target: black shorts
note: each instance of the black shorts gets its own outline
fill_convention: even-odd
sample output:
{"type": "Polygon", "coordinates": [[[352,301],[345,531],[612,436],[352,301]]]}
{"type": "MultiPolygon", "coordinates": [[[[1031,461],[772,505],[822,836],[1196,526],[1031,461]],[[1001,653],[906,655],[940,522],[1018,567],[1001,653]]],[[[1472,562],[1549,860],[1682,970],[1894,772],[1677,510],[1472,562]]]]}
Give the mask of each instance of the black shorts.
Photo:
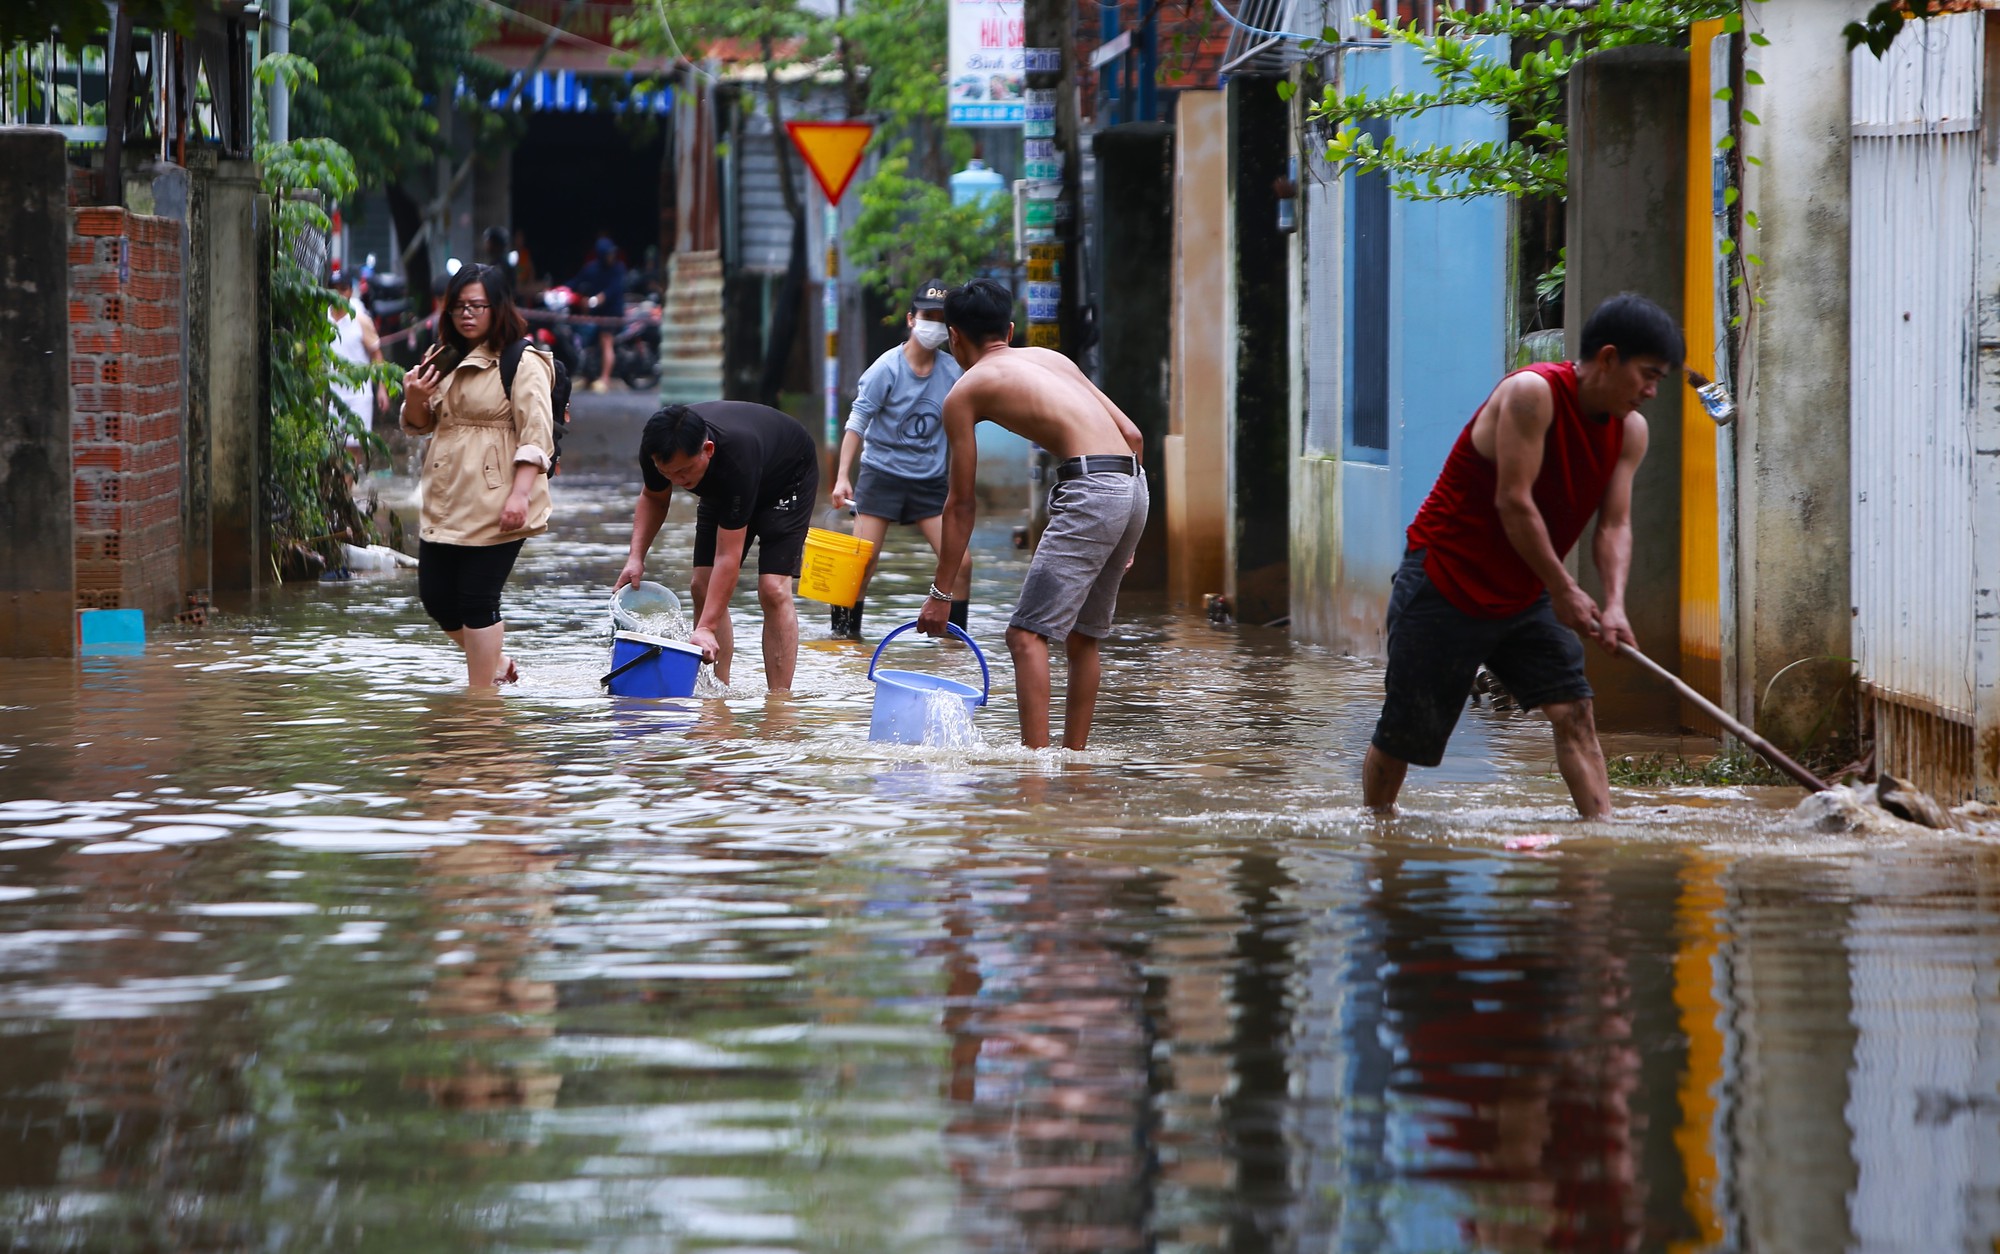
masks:
{"type": "Polygon", "coordinates": [[[419,541],[419,597],[427,613],[446,631],[491,627],[501,621],[501,593],[525,541],[520,540],[488,546],[465,546],[419,541]]]}
{"type": "MultiPolygon", "coordinates": [[[[817,494],[818,477],[816,468],[773,504],[759,508],[748,523],[745,541],[745,561],[752,542],[758,546],[758,574],[798,577],[817,494]]],[[[714,566],[719,525],[719,511],[711,511],[704,502],[697,510],[692,566],[698,569],[714,566]]]]}
{"type": "Polygon", "coordinates": [[[863,464],[855,486],[854,502],[856,511],[867,516],[885,519],[892,523],[906,525],[937,517],[942,514],[948,491],[948,478],[942,475],[929,479],[910,479],[871,468],[863,464]]]}
{"type": "Polygon", "coordinates": [[[1575,632],[1557,622],[1547,593],[1521,614],[1495,620],[1470,616],[1450,604],[1425,574],[1422,550],[1411,550],[1395,576],[1387,617],[1388,663],[1385,678],[1386,699],[1372,739],[1373,746],[1392,757],[1420,766],[1437,766],[1469,696],[1480,664],[1488,667],[1522,708],[1589,699],[1593,693],[1585,677],[1583,643],[1575,632]]]}

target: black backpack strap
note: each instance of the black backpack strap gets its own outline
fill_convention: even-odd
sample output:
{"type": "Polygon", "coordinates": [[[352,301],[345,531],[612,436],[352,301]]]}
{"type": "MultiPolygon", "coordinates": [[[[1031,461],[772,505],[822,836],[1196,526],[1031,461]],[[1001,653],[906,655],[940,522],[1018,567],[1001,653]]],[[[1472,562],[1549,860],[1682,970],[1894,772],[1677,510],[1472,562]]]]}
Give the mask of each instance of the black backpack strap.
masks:
{"type": "Polygon", "coordinates": [[[525,337],[513,341],[502,350],[499,361],[500,376],[505,394],[511,399],[511,390],[523,353],[530,343],[525,337]]]}

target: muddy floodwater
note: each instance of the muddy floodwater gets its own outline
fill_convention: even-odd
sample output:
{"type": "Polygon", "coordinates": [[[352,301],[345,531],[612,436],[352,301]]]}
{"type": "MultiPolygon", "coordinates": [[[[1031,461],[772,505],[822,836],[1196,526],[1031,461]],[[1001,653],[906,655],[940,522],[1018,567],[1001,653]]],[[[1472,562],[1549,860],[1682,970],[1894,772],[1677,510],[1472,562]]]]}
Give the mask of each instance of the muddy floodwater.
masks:
{"type": "MultiPolygon", "coordinates": [[[[421,613],[412,574],[283,589],[130,656],[0,665],[0,1250],[459,1251],[1991,1251],[2000,1235],[2000,850],[1983,838],[1908,831],[1825,836],[1786,819],[1799,794],[1774,790],[1619,790],[1615,820],[1575,824],[1538,721],[1471,711],[1443,769],[1413,773],[1404,817],[1379,823],[1357,810],[1359,761],[1378,703],[1380,672],[1261,628],[1221,629],[1132,598],[1110,642],[1094,749],[1083,755],[1018,750],[1002,629],[1024,564],[998,523],[979,532],[973,634],[994,651],[995,697],[976,722],[984,747],[947,751],[870,745],[866,646],[826,641],[824,610],[808,604],[796,694],[763,696],[752,597],[739,596],[737,691],[699,703],[612,702],[597,691],[630,502],[614,485],[561,480],[558,530],[527,545],[507,606],[524,682],[497,700],[462,695],[462,663],[421,613]]],[[[928,572],[903,531],[868,606],[871,641],[918,607],[928,572]]],[[[902,638],[895,664],[978,679],[967,650],[902,638]]],[[[649,573],[684,587],[692,517],[678,504],[649,573]]]]}

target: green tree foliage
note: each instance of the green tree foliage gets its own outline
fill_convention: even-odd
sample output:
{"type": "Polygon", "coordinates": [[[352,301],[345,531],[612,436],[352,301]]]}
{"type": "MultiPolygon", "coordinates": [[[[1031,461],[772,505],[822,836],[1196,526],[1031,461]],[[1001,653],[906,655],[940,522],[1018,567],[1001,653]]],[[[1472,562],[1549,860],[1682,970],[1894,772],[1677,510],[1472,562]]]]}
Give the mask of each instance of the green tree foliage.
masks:
{"type": "MultiPolygon", "coordinates": [[[[726,50],[739,58],[753,52],[762,72],[764,103],[774,134],[783,135],[784,112],[779,70],[820,62],[836,48],[832,18],[795,0],[658,0],[651,6],[641,5],[614,27],[619,40],[657,54],[693,60],[726,50]]],[[[779,144],[778,163],[784,204],[796,223],[803,220],[804,199],[787,145],[779,144]]]]}
{"type": "MultiPolygon", "coordinates": [[[[849,254],[864,281],[897,304],[929,276],[966,277],[1001,254],[1010,231],[1004,198],[974,207],[953,207],[946,185],[949,174],[973,153],[965,133],[945,127],[949,0],[851,0],[844,15],[832,16],[791,0],[768,0],[747,4],[724,0],[664,0],[656,7],[641,6],[619,33],[649,51],[681,58],[700,57],[714,48],[756,53],[765,72],[766,106],[775,124],[783,120],[773,71],[807,63],[840,74],[848,112],[865,114],[876,122],[877,169],[849,194],[860,196],[861,212],[848,240],[849,254]]],[[[788,207],[799,213],[788,161],[783,163],[788,207]]]]}
{"type": "Polygon", "coordinates": [[[875,143],[880,159],[873,175],[859,187],[861,209],[848,238],[849,253],[863,280],[899,310],[916,286],[934,276],[962,282],[1003,256],[1011,237],[1010,201],[997,196],[968,205],[953,206],[947,184],[950,171],[970,158],[973,146],[964,132],[945,127],[947,100],[943,86],[948,58],[948,0],[860,0],[840,28],[849,48],[869,69],[866,85],[868,109],[880,119],[875,143]]]}
{"type": "Polygon", "coordinates": [[[1010,198],[998,195],[966,205],[953,205],[947,188],[910,175],[906,143],[893,155],[883,157],[873,178],[861,188],[861,209],[849,237],[849,252],[863,280],[889,300],[899,319],[905,302],[921,282],[938,275],[953,283],[966,281],[1004,256],[1011,240],[1010,198]]]}
{"type": "MultiPolygon", "coordinates": [[[[71,49],[78,49],[109,29],[110,19],[105,0],[0,0],[0,51],[22,42],[46,40],[52,32],[71,49]]],[[[123,7],[136,24],[152,27],[163,26],[185,34],[192,30],[196,13],[207,7],[210,0],[127,0],[123,7]]]]}
{"type": "Polygon", "coordinates": [[[1946,12],[1948,0],[1884,0],[1871,8],[1863,20],[1850,23],[1843,30],[1849,51],[1866,45],[1878,60],[1888,51],[1907,21],[1928,19],[1946,12]]]}
{"type": "MultiPolygon", "coordinates": [[[[1330,84],[1308,108],[1308,118],[1331,128],[1325,160],[1346,171],[1384,174],[1396,195],[1415,200],[1448,200],[1499,194],[1562,198],[1567,192],[1567,131],[1562,111],[1568,73],[1579,60],[1597,50],[1640,44],[1683,44],[1690,24],[1708,18],[1739,19],[1739,0],[1602,0],[1589,7],[1511,5],[1485,13],[1453,12],[1441,16],[1434,36],[1375,16],[1362,18],[1386,37],[1417,49],[1438,80],[1431,91],[1343,94],[1330,84]],[[1358,125],[1368,118],[1398,119],[1453,105],[1486,108],[1508,117],[1511,137],[1504,142],[1422,146],[1402,144],[1392,134],[1378,143],[1358,125]],[[1518,55],[1509,60],[1483,54],[1485,39],[1503,36],[1518,55]]],[[[1331,27],[1323,35],[1330,43],[1340,37],[1331,27]]]]}
{"type": "Polygon", "coordinates": [[[437,157],[438,116],[426,99],[452,93],[461,75],[495,78],[499,71],[474,56],[473,46],[491,30],[492,22],[475,0],[293,0],[291,51],[317,67],[317,75],[298,84],[292,122],[295,133],[334,139],[351,154],[360,188],[381,188],[400,181],[408,170],[427,168],[437,157]]]}

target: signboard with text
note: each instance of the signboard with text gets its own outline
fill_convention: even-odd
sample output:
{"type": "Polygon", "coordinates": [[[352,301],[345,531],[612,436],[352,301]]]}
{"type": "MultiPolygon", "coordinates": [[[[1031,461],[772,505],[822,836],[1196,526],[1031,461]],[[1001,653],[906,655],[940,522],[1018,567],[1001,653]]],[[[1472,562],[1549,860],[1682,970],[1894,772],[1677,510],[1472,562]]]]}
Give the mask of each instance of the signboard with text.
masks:
{"type": "Polygon", "coordinates": [[[950,0],[948,79],[948,124],[955,126],[1019,126],[1024,119],[1025,55],[1024,5],[1018,0],[950,0]]]}

